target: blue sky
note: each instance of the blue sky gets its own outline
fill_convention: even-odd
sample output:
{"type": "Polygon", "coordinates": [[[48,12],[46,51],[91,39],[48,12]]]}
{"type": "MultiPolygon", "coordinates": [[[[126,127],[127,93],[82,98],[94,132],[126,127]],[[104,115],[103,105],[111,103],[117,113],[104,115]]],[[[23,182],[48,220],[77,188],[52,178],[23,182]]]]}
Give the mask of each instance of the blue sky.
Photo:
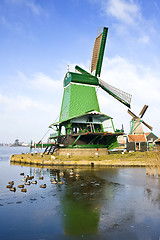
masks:
{"type": "MultiPolygon", "coordinates": [[[[132,94],[131,110],[137,115],[145,103],[150,106],[142,119],[153,127],[153,132],[160,137],[160,129],[159,125],[160,113],[160,53],[160,2],[157,0],[153,1],[139,0],[45,0],[0,0],[0,117],[0,142],[12,142],[18,137],[20,141],[30,142],[31,139],[39,141],[47,131],[49,124],[53,123],[59,116],[60,109],[63,92],[63,79],[66,72],[68,63],[72,72],[76,64],[84,68],[89,71],[90,64],[94,42],[98,28],[104,26],[109,28],[108,37],[102,69],[101,78],[108,83],[122,90],[132,94]]],[[[115,128],[120,128],[123,123],[126,132],[129,132],[129,126],[130,116],[127,112],[127,108],[113,98],[102,90],[98,89],[98,96],[101,112],[113,117],[115,128]]],[[[147,128],[143,129],[148,132],[147,128]]]]}

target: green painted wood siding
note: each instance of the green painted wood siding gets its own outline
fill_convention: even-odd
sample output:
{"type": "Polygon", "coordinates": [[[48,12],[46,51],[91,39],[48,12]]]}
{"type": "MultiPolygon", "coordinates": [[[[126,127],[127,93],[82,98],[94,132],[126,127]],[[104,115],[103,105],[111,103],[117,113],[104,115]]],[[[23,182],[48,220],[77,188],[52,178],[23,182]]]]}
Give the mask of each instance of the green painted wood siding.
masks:
{"type": "Polygon", "coordinates": [[[95,87],[82,85],[72,84],[71,84],[66,88],[64,90],[63,98],[62,102],[61,111],[60,115],[59,122],[62,122],[77,116],[79,116],[91,111],[96,111],[100,112],[99,104],[98,101],[95,87]]]}

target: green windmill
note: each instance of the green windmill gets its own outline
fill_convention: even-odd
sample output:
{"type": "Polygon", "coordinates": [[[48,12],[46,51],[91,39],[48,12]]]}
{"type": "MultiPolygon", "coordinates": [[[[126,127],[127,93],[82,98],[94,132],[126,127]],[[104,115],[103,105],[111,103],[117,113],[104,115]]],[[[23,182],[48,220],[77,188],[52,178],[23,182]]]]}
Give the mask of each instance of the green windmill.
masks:
{"type": "Polygon", "coordinates": [[[124,92],[106,83],[100,79],[100,77],[103,59],[108,29],[109,28],[102,28],[98,33],[94,45],[91,66],[91,73],[88,72],[76,65],[75,68],[75,72],[68,71],[65,76],[64,81],[64,90],[60,114],[59,121],[50,125],[50,128],[56,128],[56,134],[51,134],[50,138],[55,140],[56,147],[61,148],[104,148],[111,149],[117,146],[117,136],[123,134],[121,131],[117,132],[115,131],[112,118],[106,115],[101,113],[97,97],[96,87],[100,87],[112,96],[125,105],[130,108],[131,95],[124,92]]]}

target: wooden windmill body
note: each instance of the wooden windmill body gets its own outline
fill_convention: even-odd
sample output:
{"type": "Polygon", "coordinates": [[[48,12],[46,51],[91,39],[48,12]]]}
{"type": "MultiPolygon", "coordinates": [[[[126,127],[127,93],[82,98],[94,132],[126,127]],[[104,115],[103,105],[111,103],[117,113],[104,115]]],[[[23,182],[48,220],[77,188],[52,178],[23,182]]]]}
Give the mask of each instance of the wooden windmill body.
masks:
{"type": "Polygon", "coordinates": [[[102,64],[108,30],[108,28],[103,28],[98,34],[95,41],[92,58],[91,69],[91,73],[88,72],[80,67],[76,65],[75,68],[75,72],[68,71],[65,76],[63,86],[64,86],[64,90],[60,114],[59,121],[50,125],[50,128],[56,128],[56,135],[51,135],[50,139],[54,139],[57,147],[70,148],[104,148],[111,149],[117,146],[117,136],[124,133],[120,131],[116,132],[114,126],[112,117],[102,113],[101,114],[96,91],[97,86],[101,88],[122,103],[128,107],[130,107],[131,95],[120,90],[108,84],[100,79],[102,64]]]}
{"type": "Polygon", "coordinates": [[[127,139],[127,151],[147,151],[148,149],[148,144],[146,136],[144,132],[142,124],[143,124],[152,131],[152,127],[142,120],[142,118],[144,115],[148,107],[148,105],[144,105],[144,106],[139,114],[139,116],[136,115],[128,109],[128,113],[132,116],[132,118],[130,122],[130,132],[127,139]]]}
{"type": "Polygon", "coordinates": [[[132,118],[130,122],[130,134],[144,134],[144,133],[142,125],[143,124],[147,127],[152,131],[152,127],[142,120],[142,118],[144,115],[148,107],[148,105],[144,105],[144,106],[139,114],[139,116],[136,115],[128,109],[128,113],[132,116],[132,118]]]}

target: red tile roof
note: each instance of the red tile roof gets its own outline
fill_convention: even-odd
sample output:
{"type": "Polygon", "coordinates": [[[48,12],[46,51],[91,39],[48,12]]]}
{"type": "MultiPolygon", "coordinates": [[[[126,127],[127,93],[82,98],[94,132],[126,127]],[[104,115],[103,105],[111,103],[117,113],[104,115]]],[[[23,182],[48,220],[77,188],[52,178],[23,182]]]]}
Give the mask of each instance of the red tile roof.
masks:
{"type": "Polygon", "coordinates": [[[131,142],[146,142],[146,139],[145,134],[138,135],[136,134],[134,135],[133,133],[132,135],[128,135],[128,141],[131,142]]]}
{"type": "Polygon", "coordinates": [[[160,142],[160,138],[158,139],[156,139],[155,142],[160,142]]]}
{"type": "Polygon", "coordinates": [[[152,132],[147,132],[149,133],[145,133],[144,132],[145,136],[147,136],[152,132]]]}

